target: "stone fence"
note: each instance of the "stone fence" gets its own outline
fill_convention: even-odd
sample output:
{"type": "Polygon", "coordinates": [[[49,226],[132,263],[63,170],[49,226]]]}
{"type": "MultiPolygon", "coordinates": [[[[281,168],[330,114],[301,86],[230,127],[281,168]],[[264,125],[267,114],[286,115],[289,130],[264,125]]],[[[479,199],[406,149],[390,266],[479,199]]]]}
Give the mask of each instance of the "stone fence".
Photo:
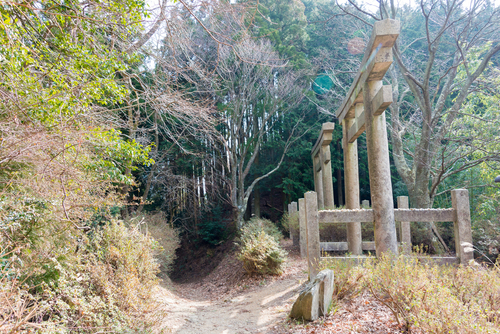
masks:
{"type": "MultiPolygon", "coordinates": [[[[321,251],[348,251],[348,242],[338,242],[320,243],[319,224],[348,224],[374,221],[374,213],[373,209],[333,210],[318,210],[318,197],[316,193],[311,191],[306,193],[303,199],[299,199],[298,212],[296,209],[297,205],[293,203],[290,215],[298,215],[299,223],[299,229],[292,230],[292,238],[299,240],[301,256],[308,259],[310,277],[314,277],[319,271],[319,263],[321,256],[321,251]]],[[[410,222],[424,223],[429,222],[454,222],[454,232],[456,256],[448,257],[431,257],[432,260],[442,263],[453,263],[468,264],[473,257],[473,252],[465,244],[472,244],[472,238],[468,190],[463,189],[451,190],[452,208],[448,209],[408,209],[408,197],[398,197],[398,209],[394,209],[394,217],[396,222],[401,222],[400,229],[402,251],[407,254],[411,254],[411,243],[410,222]]],[[[375,242],[362,242],[362,250],[376,250],[375,242]]],[[[360,257],[348,257],[355,259],[360,257]]]]}

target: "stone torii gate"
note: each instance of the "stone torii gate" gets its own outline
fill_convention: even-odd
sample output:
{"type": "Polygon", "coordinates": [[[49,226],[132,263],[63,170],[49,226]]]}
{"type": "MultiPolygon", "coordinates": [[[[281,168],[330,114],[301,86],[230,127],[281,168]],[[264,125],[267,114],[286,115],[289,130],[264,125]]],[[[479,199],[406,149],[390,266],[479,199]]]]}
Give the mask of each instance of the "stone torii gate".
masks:
{"type": "MultiPolygon", "coordinates": [[[[376,256],[387,251],[398,253],[394,214],[385,110],[392,102],[392,85],[382,85],[382,80],[393,61],[392,48],[400,32],[400,26],[399,21],[389,19],[376,22],[362,61],[360,70],[340,107],[335,113],[343,129],[342,145],[344,153],[345,195],[346,209],[359,209],[360,204],[357,141],[358,137],[365,131],[368,151],[368,163],[372,204],[374,213],[376,256]]],[[[324,123],[318,139],[312,150],[313,167],[315,187],[319,209],[332,209],[334,205],[330,150],[329,145],[332,139],[334,123],[324,123]]],[[[348,251],[354,255],[362,254],[361,222],[352,222],[347,224],[348,251]]]]}
{"type": "Polygon", "coordinates": [[[385,110],[392,102],[392,87],[382,85],[382,79],[392,63],[392,48],[399,34],[400,28],[399,21],[389,19],[376,22],[359,71],[346,97],[337,111],[336,115],[343,127],[343,138],[346,210],[332,210],[334,205],[330,150],[329,145],[332,139],[333,123],[324,123],[321,133],[312,151],[315,191],[305,193],[303,198],[299,199],[299,209],[297,213],[295,202],[288,212],[299,216],[301,257],[307,257],[310,277],[314,277],[319,272],[320,251],[322,247],[328,250],[347,250],[354,256],[344,257],[362,261],[362,250],[373,250],[373,244],[368,242],[362,243],[361,230],[361,222],[374,222],[375,248],[377,257],[386,252],[398,253],[395,220],[401,223],[401,238],[404,254],[411,254],[410,222],[453,222],[456,256],[433,257],[432,261],[439,263],[456,263],[467,264],[473,259],[472,238],[468,191],[464,189],[451,190],[452,209],[408,209],[408,197],[398,197],[398,209],[394,208],[390,171],[390,167],[385,110]],[[360,210],[357,139],[366,130],[372,209],[365,206],[360,210]],[[343,242],[320,243],[319,224],[347,224],[347,245],[343,242]]]}
{"type": "MultiPolygon", "coordinates": [[[[346,207],[350,209],[359,209],[359,188],[357,138],[366,130],[366,136],[371,197],[374,216],[375,242],[377,256],[390,250],[394,255],[398,253],[389,157],[385,110],[392,102],[392,85],[382,85],[382,80],[393,61],[392,48],[400,32],[400,23],[396,20],[389,19],[376,22],[361,64],[361,69],[358,73],[346,97],[337,111],[336,115],[343,128],[343,140],[346,207]]],[[[361,228],[360,223],[350,223],[350,240],[353,244],[349,250],[354,254],[361,254],[361,228]]]]}

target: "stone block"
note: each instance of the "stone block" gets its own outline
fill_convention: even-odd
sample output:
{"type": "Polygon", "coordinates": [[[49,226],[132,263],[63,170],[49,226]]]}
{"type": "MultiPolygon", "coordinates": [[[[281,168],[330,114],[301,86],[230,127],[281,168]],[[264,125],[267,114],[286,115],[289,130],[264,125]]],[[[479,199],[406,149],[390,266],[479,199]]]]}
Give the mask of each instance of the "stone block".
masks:
{"type": "Polygon", "coordinates": [[[290,315],[291,318],[307,320],[308,321],[314,321],[319,317],[327,314],[332,301],[334,286],[334,274],[332,270],[327,269],[318,273],[312,281],[306,285],[304,289],[300,293],[292,308],[290,315]]]}

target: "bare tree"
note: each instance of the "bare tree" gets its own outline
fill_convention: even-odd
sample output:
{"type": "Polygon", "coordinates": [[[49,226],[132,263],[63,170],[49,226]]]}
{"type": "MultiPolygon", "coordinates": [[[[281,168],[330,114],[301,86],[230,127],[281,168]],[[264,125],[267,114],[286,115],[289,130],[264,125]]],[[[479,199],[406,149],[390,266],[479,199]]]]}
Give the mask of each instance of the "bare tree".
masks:
{"type": "Polygon", "coordinates": [[[297,77],[290,69],[283,67],[284,63],[273,50],[269,42],[246,40],[235,47],[238,53],[247,59],[253,59],[252,63],[241,61],[227,48],[222,48],[219,65],[216,70],[221,80],[220,86],[223,92],[220,99],[224,109],[224,125],[226,129],[225,143],[230,165],[230,175],[231,201],[236,212],[238,224],[242,226],[244,213],[247,207],[247,203],[255,185],[260,181],[278,170],[289,146],[294,140],[293,136],[298,135],[292,132],[277,164],[268,172],[249,181],[247,179],[266,135],[272,131],[273,123],[285,113],[296,105],[301,99],[297,77]]]}

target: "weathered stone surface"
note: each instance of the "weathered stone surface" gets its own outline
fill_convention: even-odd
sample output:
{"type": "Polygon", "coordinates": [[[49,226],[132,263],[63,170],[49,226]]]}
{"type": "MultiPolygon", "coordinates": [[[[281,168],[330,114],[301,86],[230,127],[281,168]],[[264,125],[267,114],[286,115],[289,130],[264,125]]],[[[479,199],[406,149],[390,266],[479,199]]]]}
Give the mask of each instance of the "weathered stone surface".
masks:
{"type": "Polygon", "coordinates": [[[365,104],[364,107],[367,117],[366,122],[366,138],[368,158],[368,166],[375,232],[376,253],[378,257],[387,252],[397,255],[398,253],[396,230],[394,214],[394,205],[392,187],[389,153],[387,131],[385,113],[375,117],[372,105],[365,101],[372,101],[377,92],[382,86],[382,81],[372,81],[365,84],[363,90],[365,104]]]}
{"type": "Polygon", "coordinates": [[[474,257],[472,242],[471,220],[468,190],[464,189],[451,190],[452,205],[455,213],[454,226],[455,238],[457,257],[459,257],[461,264],[467,265],[474,257]]]}
{"type": "Polygon", "coordinates": [[[316,320],[319,316],[319,293],[320,287],[316,284],[309,283],[303,291],[299,295],[292,308],[290,315],[291,318],[300,319],[311,321],[316,320]]]}
{"type": "Polygon", "coordinates": [[[300,198],[298,202],[299,206],[299,218],[300,240],[300,253],[302,258],[307,258],[307,231],[305,207],[305,202],[304,198],[300,198]]]}
{"type": "Polygon", "coordinates": [[[314,321],[319,317],[327,314],[332,300],[334,285],[334,274],[332,270],[327,269],[318,273],[314,279],[308,284],[305,287],[300,293],[292,308],[290,315],[291,318],[302,319],[309,321],[314,321]]]}
{"type": "MultiPolygon", "coordinates": [[[[352,119],[344,119],[342,122],[343,126],[344,158],[345,200],[346,208],[351,209],[359,209],[359,202],[360,198],[359,193],[358,152],[357,145],[357,141],[352,142],[348,142],[346,135],[347,135],[347,130],[355,120],[352,119]]],[[[351,254],[359,255],[362,254],[362,239],[361,226],[360,222],[351,221],[347,223],[347,231],[348,249],[351,254]]],[[[364,106],[360,103],[356,105],[356,113],[360,112],[363,107],[364,106]]]]}
{"type": "MultiPolygon", "coordinates": [[[[320,242],[320,246],[321,252],[328,251],[348,251],[348,242],[320,242]]],[[[362,242],[362,250],[373,251],[375,251],[375,244],[374,242],[366,241],[367,242],[362,242]]]]}
{"type": "MultiPolygon", "coordinates": [[[[411,227],[409,221],[400,221],[400,235],[403,252],[408,255],[411,254],[412,249],[411,236],[411,227]]],[[[409,201],[407,196],[398,196],[397,199],[398,209],[409,209],[409,201]]],[[[395,220],[397,216],[395,211],[395,220]]]]}
{"type": "Polygon", "coordinates": [[[315,192],[308,192],[304,194],[305,198],[306,210],[307,238],[308,258],[309,280],[315,277],[319,271],[320,251],[320,239],[319,235],[318,212],[318,202],[317,197],[315,192]]]}
{"type": "Polygon", "coordinates": [[[327,315],[331,305],[333,296],[334,288],[334,274],[332,270],[327,269],[320,272],[316,277],[315,281],[319,281],[320,291],[319,314],[320,316],[327,315]]]}
{"type": "Polygon", "coordinates": [[[293,245],[297,247],[299,246],[299,240],[300,236],[299,233],[300,233],[299,224],[298,207],[297,202],[292,202],[290,205],[289,220],[290,224],[289,229],[290,227],[291,238],[293,241],[293,245]]]}

